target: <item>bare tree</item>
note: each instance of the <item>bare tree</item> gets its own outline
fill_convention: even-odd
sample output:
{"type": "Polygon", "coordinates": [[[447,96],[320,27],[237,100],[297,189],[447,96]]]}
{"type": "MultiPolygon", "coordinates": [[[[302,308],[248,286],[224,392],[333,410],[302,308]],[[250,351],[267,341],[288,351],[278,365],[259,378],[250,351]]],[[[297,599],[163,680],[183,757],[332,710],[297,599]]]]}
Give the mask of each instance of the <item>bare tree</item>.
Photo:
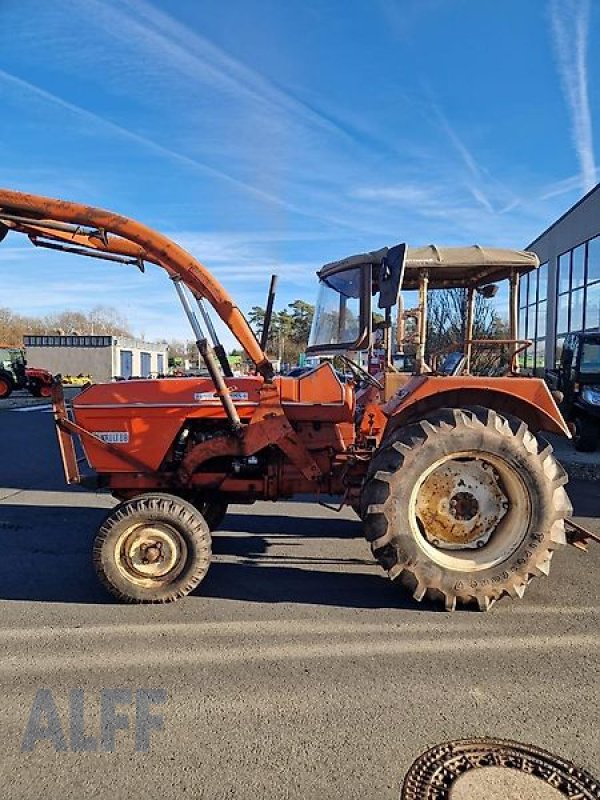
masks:
{"type": "Polygon", "coordinates": [[[67,335],[75,332],[80,335],[105,335],[132,336],[131,329],[127,320],[118,310],[110,307],[99,306],[88,312],[69,310],[40,317],[27,316],[16,313],[6,308],[0,308],[0,343],[21,346],[25,334],[55,334],[60,331],[67,335]]]}
{"type": "MultiPolygon", "coordinates": [[[[434,355],[438,357],[451,352],[463,349],[466,329],[468,294],[467,289],[458,288],[442,290],[431,290],[428,295],[427,355],[429,359],[434,355]]],[[[482,295],[476,292],[473,325],[473,339],[488,340],[507,338],[507,327],[494,308],[493,303],[482,295]]],[[[508,356],[507,348],[502,346],[490,347],[474,345],[471,368],[474,373],[487,375],[502,371],[506,367],[508,356]]]]}

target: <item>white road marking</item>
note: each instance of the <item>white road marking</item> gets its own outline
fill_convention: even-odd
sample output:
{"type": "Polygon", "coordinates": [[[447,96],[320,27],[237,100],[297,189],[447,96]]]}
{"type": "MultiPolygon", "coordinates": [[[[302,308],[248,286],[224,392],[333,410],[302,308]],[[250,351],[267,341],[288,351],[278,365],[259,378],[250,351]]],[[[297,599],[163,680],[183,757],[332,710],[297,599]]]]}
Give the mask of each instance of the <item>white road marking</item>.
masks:
{"type": "Polygon", "coordinates": [[[48,413],[52,412],[52,404],[46,405],[38,405],[16,408],[10,409],[10,411],[17,412],[43,412],[48,413]]]}
{"type": "MultiPolygon", "coordinates": [[[[431,633],[436,626],[443,631],[448,628],[444,617],[438,624],[430,617],[439,615],[435,611],[426,620],[401,626],[397,623],[344,622],[340,621],[283,619],[264,620],[187,622],[170,621],[165,623],[140,622],[116,625],[90,624],[83,627],[62,626],[0,629],[0,640],[15,641],[31,639],[37,641],[44,638],[54,641],[70,639],[69,646],[88,638],[97,639],[107,636],[123,637],[129,639],[134,636],[150,638],[177,635],[214,638],[247,635],[253,638],[261,637],[296,638],[304,634],[326,637],[344,635],[363,637],[368,634],[380,634],[392,637],[414,633],[431,633]]],[[[554,615],[598,615],[598,608],[594,606],[562,607],[522,608],[518,610],[528,615],[533,611],[554,615]]],[[[473,623],[468,619],[452,628],[453,633],[468,634],[473,633],[473,623]]],[[[600,646],[600,638],[594,635],[593,639],[595,646],[600,646]]],[[[488,616],[486,622],[493,623],[494,619],[488,616]]],[[[502,619],[497,613],[496,619],[502,619]]]]}

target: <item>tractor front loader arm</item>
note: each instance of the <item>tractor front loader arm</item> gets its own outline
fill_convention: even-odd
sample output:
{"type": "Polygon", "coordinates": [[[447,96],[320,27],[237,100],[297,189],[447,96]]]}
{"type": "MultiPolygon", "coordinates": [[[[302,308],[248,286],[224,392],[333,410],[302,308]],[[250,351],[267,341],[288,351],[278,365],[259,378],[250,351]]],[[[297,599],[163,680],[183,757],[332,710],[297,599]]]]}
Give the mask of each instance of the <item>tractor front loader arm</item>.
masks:
{"type": "Polygon", "coordinates": [[[9,230],[25,234],[34,245],[69,251],[79,254],[138,264],[142,270],[145,260],[164,268],[170,276],[180,278],[195,295],[207,300],[234,335],[255,365],[258,371],[268,379],[272,374],[272,367],[248,322],[227,291],[201,263],[169,238],[135,220],[98,208],[67,201],[0,188],[0,237],[9,230]]]}

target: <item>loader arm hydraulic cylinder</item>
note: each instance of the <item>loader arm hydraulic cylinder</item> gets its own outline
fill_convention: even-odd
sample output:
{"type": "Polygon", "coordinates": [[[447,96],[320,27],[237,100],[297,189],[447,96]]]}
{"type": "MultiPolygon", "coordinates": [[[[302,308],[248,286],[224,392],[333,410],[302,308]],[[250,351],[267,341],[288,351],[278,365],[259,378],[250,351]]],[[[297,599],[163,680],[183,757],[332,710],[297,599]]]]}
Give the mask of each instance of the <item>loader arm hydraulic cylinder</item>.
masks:
{"type": "Polygon", "coordinates": [[[0,226],[25,234],[36,244],[41,244],[40,239],[59,241],[66,250],[69,244],[88,248],[89,252],[133,256],[140,264],[146,260],[164,268],[170,276],[177,276],[198,296],[207,299],[241,345],[265,379],[270,380],[273,374],[272,366],[245,317],[224,288],[201,263],[170,239],[139,222],[106,210],[72,202],[4,189],[0,189],[0,226]],[[83,228],[94,228],[91,232],[83,228]]]}
{"type": "Polygon", "coordinates": [[[180,278],[174,277],[172,279],[184,311],[194,332],[199,353],[203,360],[217,391],[221,403],[234,431],[238,432],[241,428],[241,421],[224,380],[219,370],[213,353],[192,308],[180,278]]]}

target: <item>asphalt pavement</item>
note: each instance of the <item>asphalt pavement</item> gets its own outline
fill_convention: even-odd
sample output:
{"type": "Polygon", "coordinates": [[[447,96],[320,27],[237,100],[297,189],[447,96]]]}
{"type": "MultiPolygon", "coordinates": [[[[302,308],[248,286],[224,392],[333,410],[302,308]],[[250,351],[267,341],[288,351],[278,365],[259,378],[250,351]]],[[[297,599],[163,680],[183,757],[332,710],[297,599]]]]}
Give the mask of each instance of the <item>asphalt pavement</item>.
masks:
{"type": "MultiPolygon", "coordinates": [[[[371,800],[398,799],[403,776],[415,758],[427,748],[447,739],[488,736],[513,739],[543,747],[600,776],[599,651],[600,545],[585,554],[568,547],[555,555],[549,579],[535,580],[521,602],[503,601],[486,614],[463,611],[447,614],[416,603],[399,592],[373,563],[353,512],[334,513],[311,502],[260,503],[233,507],[213,540],[215,559],[204,582],[192,596],[169,606],[122,606],[100,588],[91,567],[90,548],[95,531],[113,500],[107,495],[64,489],[51,415],[42,405],[34,411],[0,411],[0,772],[3,797],[12,799],[123,798],[364,798],[371,800]],[[155,720],[148,723],[148,697],[155,720]]],[[[569,488],[577,520],[600,533],[599,484],[574,481],[569,488]]]]}

